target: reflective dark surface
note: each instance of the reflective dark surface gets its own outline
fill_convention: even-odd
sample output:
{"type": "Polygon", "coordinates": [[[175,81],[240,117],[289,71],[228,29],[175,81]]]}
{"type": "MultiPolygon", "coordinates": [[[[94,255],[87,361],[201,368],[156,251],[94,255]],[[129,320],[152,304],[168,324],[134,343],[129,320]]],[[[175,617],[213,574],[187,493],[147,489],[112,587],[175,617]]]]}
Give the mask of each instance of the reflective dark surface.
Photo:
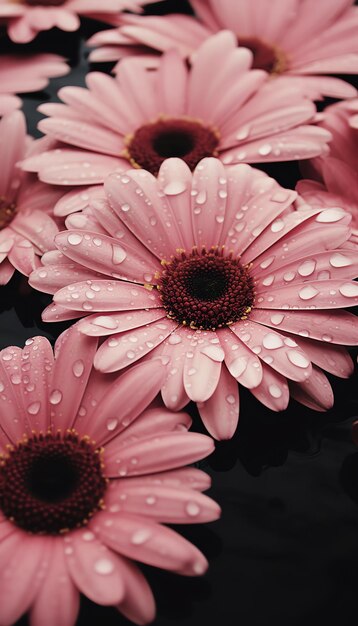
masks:
{"type": "MultiPolygon", "coordinates": [[[[275,415],[258,403],[248,392],[242,391],[240,426],[232,441],[218,444],[215,454],[200,466],[212,475],[213,487],[210,493],[223,507],[222,520],[212,524],[179,528],[181,532],[203,550],[210,562],[209,574],[199,579],[186,578],[143,567],[157,599],[158,616],[154,626],[196,626],[200,624],[234,626],[267,626],[295,626],[331,623],[348,626],[356,619],[358,536],[358,452],[351,440],[351,422],[358,413],[357,379],[342,380],[331,377],[336,399],[335,408],[324,414],[312,412],[292,401],[285,412],[275,415]]],[[[8,286],[0,288],[0,348],[13,344],[21,346],[28,337],[39,333],[53,341],[67,324],[43,324],[40,313],[49,301],[48,296],[34,292],[22,277],[16,275],[8,286]]],[[[12,45],[5,37],[0,40],[0,51],[32,50],[58,52],[68,57],[74,69],[69,76],[54,80],[46,91],[24,97],[24,110],[27,116],[29,132],[35,134],[39,115],[35,108],[43,101],[54,100],[57,89],[66,84],[83,85],[88,65],[83,41],[102,25],[86,22],[80,33],[68,34],[57,31],[41,34],[34,43],[25,47],[12,45]]],[[[108,626],[129,626],[128,622],[115,609],[99,607],[83,599],[78,625],[101,624],[108,626]]],[[[293,164],[265,166],[266,171],[285,186],[294,186],[298,176],[298,166],[293,164]]],[[[150,12],[179,9],[189,11],[187,3],[179,0],[151,6],[150,12]]],[[[203,430],[193,409],[195,430],[203,430]]],[[[111,67],[102,65],[100,69],[108,72],[111,67]]],[[[27,625],[27,617],[18,624],[27,625]]]]}

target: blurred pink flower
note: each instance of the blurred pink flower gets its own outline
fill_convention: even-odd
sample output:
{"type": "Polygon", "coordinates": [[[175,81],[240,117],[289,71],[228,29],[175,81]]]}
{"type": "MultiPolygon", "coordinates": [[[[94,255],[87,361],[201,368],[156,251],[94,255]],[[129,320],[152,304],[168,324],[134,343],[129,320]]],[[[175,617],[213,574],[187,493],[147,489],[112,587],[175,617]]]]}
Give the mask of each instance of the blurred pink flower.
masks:
{"type": "Polygon", "coordinates": [[[58,92],[65,104],[51,103],[42,105],[39,110],[50,117],[39,122],[39,128],[59,144],[22,164],[29,171],[37,171],[44,182],[66,186],[75,185],[91,185],[102,182],[111,171],[127,169],[129,161],[134,167],[142,167],[156,174],[162,161],[168,157],[182,157],[192,170],[203,157],[218,155],[223,163],[287,161],[314,156],[326,151],[330,133],[313,125],[306,125],[315,117],[315,106],[294,89],[279,85],[268,79],[267,72],[251,69],[251,53],[245,49],[237,49],[233,34],[227,31],[209,38],[198,51],[190,71],[177,52],[171,50],[162,57],[158,71],[149,72],[130,59],[122,63],[121,71],[115,79],[101,73],[87,74],[88,89],[77,87],[65,87],[58,92]],[[213,73],[213,64],[221,70],[213,73]]]}
{"type": "Polygon", "coordinates": [[[37,54],[24,56],[16,55],[2,55],[0,69],[0,116],[10,112],[15,109],[21,107],[21,99],[13,95],[16,93],[24,93],[43,89],[48,83],[48,79],[51,78],[66,75],[69,71],[69,67],[63,58],[57,55],[51,54],[37,54]]]}
{"type": "Polygon", "coordinates": [[[191,420],[186,413],[173,413],[158,405],[147,408],[158,392],[166,374],[162,358],[138,365],[119,377],[105,376],[93,371],[92,362],[97,342],[77,332],[73,326],[57,340],[54,357],[50,343],[43,337],[29,338],[24,348],[8,347],[0,352],[0,421],[1,468],[0,505],[1,530],[0,543],[0,579],[1,623],[11,625],[29,610],[31,626],[53,625],[74,626],[79,608],[79,591],[100,605],[114,605],[128,618],[142,625],[155,618],[155,602],[149,586],[134,560],[189,576],[203,574],[208,562],[197,548],[162,523],[194,523],[215,520],[220,516],[219,505],[200,492],[210,487],[210,478],[201,470],[183,467],[206,456],[213,451],[213,441],[205,435],[187,432],[191,420]]]}
{"type": "Polygon", "coordinates": [[[24,173],[16,164],[32,152],[32,141],[26,134],[26,125],[24,115],[17,110],[0,119],[0,277],[0,285],[7,284],[16,269],[28,276],[35,268],[41,264],[39,257],[47,250],[53,248],[53,240],[59,230],[55,222],[50,216],[56,202],[62,195],[61,188],[57,188],[41,183],[35,176],[24,173]]]}
{"type": "Polygon", "coordinates": [[[61,232],[54,240],[58,250],[46,253],[41,260],[45,266],[31,274],[30,284],[39,290],[54,294],[54,303],[45,310],[43,320],[50,321],[83,317],[77,327],[85,334],[107,338],[99,347],[94,362],[99,370],[107,373],[120,370],[139,360],[160,354],[170,359],[166,381],[162,386],[163,401],[170,410],[179,410],[191,400],[196,402],[208,431],[219,440],[231,437],[236,428],[239,410],[238,382],[252,391],[256,398],[273,410],[285,410],[291,396],[311,408],[322,410],[332,407],[333,393],[328,380],[320,368],[342,377],[352,374],[352,360],[340,344],[354,345],[358,338],[358,322],[354,315],[338,309],[358,303],[358,284],[351,280],[357,275],[358,257],[346,246],[351,216],[339,208],[323,210],[303,205],[295,208],[296,192],[282,188],[264,173],[245,164],[225,168],[218,159],[208,158],[201,161],[192,174],[186,164],[178,159],[165,160],[156,178],[144,169],[108,176],[105,185],[108,201],[93,201],[92,213],[69,217],[67,223],[71,229],[82,219],[82,227],[61,232]]]}
{"type": "Polygon", "coordinates": [[[330,152],[328,156],[313,159],[304,164],[302,169],[307,178],[298,182],[297,189],[306,202],[316,206],[340,206],[352,214],[352,222],[353,230],[351,240],[358,245],[358,110],[358,98],[327,107],[322,115],[322,120],[319,125],[329,131],[333,137],[330,147],[330,152]]]}
{"type": "Polygon", "coordinates": [[[26,43],[32,41],[38,33],[56,27],[64,31],[76,31],[80,25],[80,16],[92,18],[111,23],[113,19],[122,11],[127,10],[136,11],[140,10],[141,6],[154,0],[101,0],[101,3],[96,0],[2,0],[0,7],[0,22],[6,24],[9,37],[16,43],[26,43]]]}
{"type": "Polygon", "coordinates": [[[247,47],[254,53],[254,67],[267,70],[274,76],[278,76],[293,88],[299,88],[312,99],[320,99],[323,95],[340,98],[352,97],[358,92],[345,81],[325,75],[335,73],[358,74],[358,7],[353,7],[355,0],[190,0],[198,18],[178,14],[162,16],[120,16],[121,27],[96,33],[89,41],[89,45],[99,47],[89,56],[92,61],[113,61],[127,56],[136,55],[148,65],[156,65],[155,51],[163,51],[176,47],[183,57],[192,57],[202,43],[213,34],[223,29],[231,29],[238,38],[239,45],[247,47]]]}

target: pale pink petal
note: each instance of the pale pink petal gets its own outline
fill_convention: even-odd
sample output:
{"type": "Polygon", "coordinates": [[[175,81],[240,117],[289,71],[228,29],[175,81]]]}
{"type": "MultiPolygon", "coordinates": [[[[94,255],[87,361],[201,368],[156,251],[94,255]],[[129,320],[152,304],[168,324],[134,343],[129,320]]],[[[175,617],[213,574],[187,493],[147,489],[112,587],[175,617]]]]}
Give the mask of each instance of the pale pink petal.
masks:
{"type": "Polygon", "coordinates": [[[123,580],[125,581],[125,593],[124,598],[117,607],[120,612],[128,619],[139,625],[143,625],[152,622],[155,617],[155,601],[151,590],[145,578],[139,569],[130,561],[122,557],[117,556],[117,564],[122,573],[123,580]]]}
{"type": "MultiPolygon", "coordinates": [[[[126,479],[121,477],[121,484],[123,481],[123,485],[127,480],[132,485],[141,485],[145,484],[149,486],[161,484],[178,488],[182,487],[205,491],[211,487],[211,480],[210,476],[201,470],[191,467],[188,468],[172,470],[165,472],[159,472],[152,475],[133,477],[126,479]]],[[[149,412],[153,412],[150,408],[149,412]]]]}
{"type": "Polygon", "coordinates": [[[48,570],[31,608],[30,617],[30,626],[37,626],[74,626],[76,622],[79,611],[79,593],[76,587],[73,583],[67,569],[63,551],[63,540],[56,538],[52,543],[50,560],[48,570]]]}
{"type": "Polygon", "coordinates": [[[169,528],[159,525],[154,522],[138,517],[128,515],[114,515],[109,512],[104,512],[96,516],[93,524],[95,529],[102,541],[112,549],[132,559],[185,575],[196,575],[203,574],[207,568],[207,561],[200,551],[186,540],[169,528]],[[109,527],[106,523],[109,519],[113,522],[109,527]]]}
{"type": "Polygon", "coordinates": [[[117,563],[117,558],[100,540],[96,538],[93,532],[85,528],[71,533],[64,538],[63,547],[67,568],[74,583],[83,594],[98,604],[105,605],[114,605],[122,600],[125,593],[123,580],[120,567],[117,563]]]}
{"type": "Polygon", "coordinates": [[[347,378],[353,374],[354,366],[352,359],[347,351],[343,347],[339,346],[331,345],[302,337],[297,337],[297,342],[314,364],[331,373],[343,378],[347,378]]]}
{"type": "Polygon", "coordinates": [[[91,336],[106,336],[125,332],[165,318],[165,311],[162,309],[151,309],[149,310],[142,310],[127,312],[129,311],[108,314],[104,315],[91,315],[86,317],[78,323],[79,330],[85,334],[91,336]]]}
{"type": "Polygon", "coordinates": [[[0,402],[1,428],[5,432],[11,443],[15,444],[22,438],[24,434],[31,432],[30,417],[27,412],[22,400],[22,396],[19,392],[19,386],[21,383],[21,376],[22,352],[20,348],[16,347],[8,347],[1,351],[0,356],[0,389],[1,387],[0,402]]]}
{"type": "Polygon", "coordinates": [[[87,433],[101,445],[110,440],[117,437],[123,430],[126,437],[128,427],[143,411],[157,395],[166,376],[166,368],[159,358],[142,362],[129,369],[112,384],[105,395],[97,403],[97,415],[95,420],[87,426],[87,433]]]}
{"type": "MultiPolygon", "coordinates": [[[[77,264],[70,262],[67,258],[67,263],[61,263],[58,265],[47,265],[40,267],[33,271],[29,279],[29,284],[40,291],[45,293],[49,293],[53,294],[70,284],[103,277],[100,273],[94,272],[77,264]]],[[[67,318],[71,320],[71,316],[67,318]]]]}
{"type": "Polygon", "coordinates": [[[211,158],[204,158],[194,171],[192,182],[192,228],[194,235],[194,242],[198,247],[203,246],[211,247],[217,245],[219,240],[224,220],[226,207],[227,189],[227,181],[225,169],[221,162],[217,159],[211,158]]]}
{"type": "Polygon", "coordinates": [[[220,515],[220,508],[213,500],[199,492],[195,492],[191,489],[180,488],[175,490],[169,486],[159,485],[153,485],[149,488],[145,485],[131,485],[130,481],[123,482],[119,481],[114,489],[107,491],[106,498],[106,507],[110,509],[117,504],[124,514],[132,514],[157,521],[172,524],[202,523],[216,520],[220,515]]]}
{"type": "Polygon", "coordinates": [[[289,390],[287,382],[285,378],[275,371],[269,366],[263,363],[263,373],[262,382],[258,386],[251,390],[251,393],[263,404],[274,411],[282,411],[287,408],[289,401],[289,390]]]}
{"type": "Polygon", "coordinates": [[[55,361],[51,389],[49,395],[51,410],[51,423],[61,427],[62,429],[71,428],[78,410],[93,364],[93,359],[97,345],[96,339],[88,337],[79,332],[76,326],[72,326],[57,339],[55,350],[55,361]]]}
{"type": "Polygon", "coordinates": [[[185,115],[187,100],[187,89],[188,71],[185,65],[177,50],[173,49],[165,54],[158,70],[159,84],[159,98],[161,102],[163,112],[168,113],[173,116],[185,115]]]}
{"type": "Polygon", "coordinates": [[[258,386],[262,380],[262,367],[260,359],[246,346],[245,342],[240,340],[236,334],[227,329],[219,329],[218,334],[220,339],[220,343],[225,353],[225,363],[228,370],[233,377],[242,385],[250,389],[258,386]]]}
{"type": "Polygon", "coordinates": [[[192,338],[189,344],[184,364],[183,378],[185,391],[190,399],[196,402],[203,402],[212,396],[219,383],[222,364],[225,354],[215,333],[209,332],[193,333],[192,338]]]}
{"type": "Polygon", "coordinates": [[[72,230],[68,232],[62,232],[55,237],[55,243],[58,249],[71,259],[92,270],[108,276],[135,282],[144,283],[142,282],[152,283],[155,273],[160,270],[160,265],[156,261],[154,257],[151,266],[148,262],[148,256],[142,257],[140,247],[134,248],[119,240],[99,233],[81,230],[72,230]]]}
{"type": "Polygon", "coordinates": [[[21,357],[21,371],[16,379],[16,373],[13,377],[13,382],[18,381],[18,393],[22,394],[23,402],[28,414],[28,419],[31,425],[31,430],[46,432],[50,425],[49,406],[49,392],[52,379],[52,374],[54,363],[53,353],[51,345],[48,340],[43,337],[35,337],[27,340],[23,349],[21,357]]]}
{"type": "Polygon", "coordinates": [[[191,198],[192,176],[189,168],[183,160],[176,158],[165,159],[160,168],[158,175],[158,184],[160,189],[166,196],[167,203],[170,205],[171,211],[178,225],[180,231],[182,246],[187,250],[191,249],[195,240],[192,228],[192,221],[190,213],[188,211],[188,206],[190,206],[191,198]]]}
{"type": "Polygon", "coordinates": [[[320,369],[313,367],[310,377],[303,383],[290,382],[290,393],[293,398],[302,404],[317,411],[325,411],[333,407],[334,399],[333,392],[330,384],[327,378],[320,369]]]}
{"type": "Polygon", "coordinates": [[[162,433],[166,433],[178,431],[186,431],[190,428],[192,421],[188,414],[183,412],[173,412],[160,406],[149,408],[143,411],[139,417],[129,425],[121,435],[120,439],[115,443],[118,448],[125,447],[135,439],[151,436],[162,433]]]}
{"type": "Polygon", "coordinates": [[[104,455],[105,473],[108,477],[128,476],[158,472],[183,466],[206,456],[212,452],[214,447],[213,441],[207,436],[195,433],[177,432],[157,434],[155,439],[150,435],[129,444],[124,448],[118,448],[114,440],[106,446],[104,455]]]}
{"type": "Polygon", "coordinates": [[[5,285],[9,282],[12,277],[14,273],[15,269],[7,259],[6,259],[0,263],[0,286],[5,285]]]}
{"type": "Polygon", "coordinates": [[[94,364],[97,369],[102,372],[111,372],[120,370],[135,362],[150,352],[158,345],[162,343],[175,329],[177,325],[170,320],[166,319],[164,321],[154,322],[133,330],[118,334],[113,336],[102,344],[98,350],[94,360],[94,364]]]}
{"type": "Polygon", "coordinates": [[[237,382],[229,372],[225,365],[221,369],[220,379],[216,390],[208,400],[202,403],[198,403],[198,410],[205,426],[211,435],[216,439],[221,440],[230,439],[236,431],[239,417],[239,391],[237,382]]]}
{"type": "Polygon", "coordinates": [[[11,202],[14,197],[16,188],[19,184],[21,172],[16,169],[16,163],[21,160],[24,153],[25,147],[26,128],[25,117],[21,111],[16,111],[3,118],[0,122],[0,132],[2,136],[2,140],[0,144],[0,160],[2,165],[0,169],[0,195],[4,197],[11,202]]]}
{"type": "Polygon", "coordinates": [[[250,321],[246,321],[230,325],[230,330],[255,354],[257,354],[262,361],[268,364],[279,373],[293,380],[300,381],[304,380],[310,375],[311,369],[311,363],[304,351],[300,349],[294,341],[277,332],[250,321]]]}
{"type": "Polygon", "coordinates": [[[330,341],[333,343],[351,345],[358,343],[358,329],[356,316],[351,313],[339,310],[334,312],[326,311],[303,310],[297,311],[270,310],[256,309],[250,313],[250,319],[268,326],[278,328],[282,331],[287,331],[304,337],[308,337],[322,341],[330,341]]]}
{"type": "Polygon", "coordinates": [[[54,208],[54,215],[61,217],[64,217],[72,213],[85,209],[93,199],[102,198],[103,196],[103,189],[102,185],[95,185],[91,187],[83,187],[83,189],[71,191],[62,196],[57,202],[54,208]]]}

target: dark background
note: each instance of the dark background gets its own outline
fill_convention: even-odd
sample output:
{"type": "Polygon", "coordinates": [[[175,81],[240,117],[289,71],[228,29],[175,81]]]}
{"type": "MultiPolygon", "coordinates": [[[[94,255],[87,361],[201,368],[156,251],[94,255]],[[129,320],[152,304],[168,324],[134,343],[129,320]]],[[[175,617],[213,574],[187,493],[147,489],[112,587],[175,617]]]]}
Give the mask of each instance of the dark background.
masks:
{"type": "MultiPolygon", "coordinates": [[[[358,452],[351,440],[351,424],[358,411],[356,379],[343,380],[331,378],[336,400],[334,409],[324,414],[314,412],[292,401],[286,411],[278,414],[268,411],[242,388],[240,425],[235,436],[230,442],[218,443],[214,455],[199,465],[212,476],[213,484],[210,494],[223,508],[222,520],[211,524],[183,527],[177,529],[204,551],[210,562],[209,574],[201,578],[185,578],[147,567],[143,567],[157,599],[158,615],[154,626],[192,626],[200,624],[234,626],[297,626],[335,623],[344,626],[351,625],[357,616],[358,498],[358,452]]],[[[41,116],[35,109],[42,101],[55,100],[57,89],[66,84],[83,85],[85,74],[89,68],[84,41],[94,32],[105,25],[87,21],[78,33],[68,34],[56,30],[40,34],[33,43],[25,46],[13,45],[4,35],[0,41],[0,52],[48,51],[62,54],[70,60],[72,71],[70,75],[53,81],[46,91],[24,97],[24,108],[30,134],[37,135],[36,126],[41,116]]],[[[66,326],[62,324],[43,324],[40,315],[49,298],[32,290],[18,273],[7,287],[0,287],[0,348],[13,344],[22,346],[27,337],[40,333],[53,341],[66,326]]],[[[83,598],[78,626],[103,623],[107,626],[127,626],[131,624],[114,609],[96,606],[83,598]]],[[[297,163],[268,165],[264,169],[286,187],[293,187],[299,175],[297,163]]],[[[178,10],[191,12],[185,0],[168,1],[148,6],[146,13],[163,13],[178,10]]],[[[194,429],[204,431],[193,407],[194,429]]],[[[95,64],[92,69],[111,70],[111,64],[95,64]]],[[[26,616],[17,625],[28,626],[26,616]]]]}

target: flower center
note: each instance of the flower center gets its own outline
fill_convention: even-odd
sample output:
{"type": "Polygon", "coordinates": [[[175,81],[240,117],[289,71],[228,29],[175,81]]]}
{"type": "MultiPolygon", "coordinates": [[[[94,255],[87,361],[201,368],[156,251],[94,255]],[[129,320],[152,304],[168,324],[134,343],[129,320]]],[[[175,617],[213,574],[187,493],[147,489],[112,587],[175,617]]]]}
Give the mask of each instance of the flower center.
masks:
{"type": "Polygon", "coordinates": [[[254,283],[247,267],[242,266],[238,258],[233,258],[232,254],[225,256],[222,248],[213,247],[207,251],[204,247],[200,250],[194,247],[190,255],[184,251],[178,251],[178,256],[173,257],[170,262],[162,261],[164,269],[159,279],[158,287],[163,305],[167,311],[169,317],[193,328],[211,330],[225,326],[246,318],[254,303],[254,283]]]}
{"type": "Polygon", "coordinates": [[[32,6],[59,6],[64,4],[66,0],[25,0],[25,4],[32,6]]]}
{"type": "Polygon", "coordinates": [[[254,56],[252,69],[261,69],[271,74],[279,74],[285,71],[288,66],[287,58],[284,52],[280,49],[273,45],[271,45],[255,37],[239,37],[239,42],[240,46],[250,49],[254,56]]]}
{"type": "Polygon", "coordinates": [[[30,439],[25,438],[9,451],[7,455],[2,457],[0,464],[0,508],[4,515],[18,526],[29,532],[47,534],[59,534],[73,528],[83,526],[94,513],[101,508],[107,482],[102,473],[101,449],[96,449],[87,437],[80,438],[75,431],[68,431],[64,434],[59,433],[35,434],[30,439]]]}
{"type": "Polygon", "coordinates": [[[0,231],[4,228],[9,225],[15,215],[16,211],[16,206],[12,203],[8,203],[4,197],[0,196],[0,231]]]}
{"type": "Polygon", "coordinates": [[[146,169],[156,176],[162,163],[166,158],[175,157],[183,158],[192,171],[202,158],[210,156],[217,156],[216,148],[219,142],[219,135],[214,129],[204,126],[201,122],[182,118],[176,119],[160,119],[154,122],[146,124],[137,129],[134,134],[127,138],[125,155],[134,167],[146,169]]]}

